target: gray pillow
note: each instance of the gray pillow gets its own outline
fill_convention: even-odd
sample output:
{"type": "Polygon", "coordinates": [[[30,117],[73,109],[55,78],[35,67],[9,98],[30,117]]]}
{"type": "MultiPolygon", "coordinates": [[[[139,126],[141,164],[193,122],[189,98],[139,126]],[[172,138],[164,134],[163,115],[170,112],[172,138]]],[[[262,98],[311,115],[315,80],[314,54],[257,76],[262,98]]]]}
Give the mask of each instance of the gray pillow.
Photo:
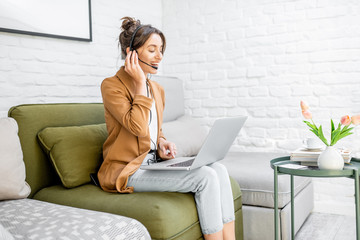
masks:
{"type": "Polygon", "coordinates": [[[163,123],[162,127],[164,135],[168,141],[175,143],[177,148],[177,153],[176,157],[184,157],[197,155],[207,135],[207,128],[201,125],[199,121],[188,116],[185,115],[173,121],[163,123]]]}

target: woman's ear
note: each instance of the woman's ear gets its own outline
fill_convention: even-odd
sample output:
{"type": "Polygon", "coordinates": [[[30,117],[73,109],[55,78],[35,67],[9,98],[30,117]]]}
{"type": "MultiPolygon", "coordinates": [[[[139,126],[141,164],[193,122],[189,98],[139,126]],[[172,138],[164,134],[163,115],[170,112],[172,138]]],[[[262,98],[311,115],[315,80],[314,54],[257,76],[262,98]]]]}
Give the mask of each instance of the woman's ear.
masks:
{"type": "Polygon", "coordinates": [[[126,53],[128,54],[130,50],[130,48],[128,46],[126,49],[126,53]]]}

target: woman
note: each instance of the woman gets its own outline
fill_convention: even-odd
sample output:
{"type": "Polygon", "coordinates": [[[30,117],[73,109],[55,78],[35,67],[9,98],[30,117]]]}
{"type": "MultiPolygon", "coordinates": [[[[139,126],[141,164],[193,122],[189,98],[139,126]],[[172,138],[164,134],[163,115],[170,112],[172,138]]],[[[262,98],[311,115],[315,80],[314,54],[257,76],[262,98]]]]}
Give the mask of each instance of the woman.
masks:
{"type": "Polygon", "coordinates": [[[104,80],[101,87],[105,111],[105,117],[109,135],[103,146],[104,161],[99,171],[98,176],[102,189],[109,192],[117,192],[124,193],[154,191],[183,192],[194,192],[201,228],[205,239],[235,239],[233,198],[228,174],[226,169],[223,165],[216,163],[190,171],[148,171],[139,169],[140,165],[154,160],[156,155],[164,160],[173,159],[176,154],[176,147],[174,143],[166,140],[161,129],[164,106],[164,90],[160,85],[147,79],[148,74],[157,74],[157,68],[162,59],[166,44],[165,38],[162,32],[150,25],[141,25],[140,21],[129,17],[124,17],[119,42],[123,55],[126,55],[125,63],[115,75],[104,80]]]}

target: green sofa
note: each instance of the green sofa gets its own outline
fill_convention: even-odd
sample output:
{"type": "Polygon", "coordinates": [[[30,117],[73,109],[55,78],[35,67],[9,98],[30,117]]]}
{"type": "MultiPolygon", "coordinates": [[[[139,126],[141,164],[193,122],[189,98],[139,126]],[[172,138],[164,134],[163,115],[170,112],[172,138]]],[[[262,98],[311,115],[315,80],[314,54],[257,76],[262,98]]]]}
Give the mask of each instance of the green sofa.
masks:
{"type": "MultiPolygon", "coordinates": [[[[17,121],[19,128],[19,133],[26,169],[26,180],[31,187],[30,198],[53,203],[121,215],[136,219],[146,227],[153,239],[202,239],[201,231],[193,194],[189,193],[151,192],[125,194],[109,193],[104,191],[90,182],[74,188],[65,188],[62,184],[47,155],[40,146],[37,134],[42,130],[49,127],[79,126],[104,123],[104,111],[102,103],[66,103],[62,104],[33,104],[16,106],[11,108],[8,115],[17,121]]],[[[242,204],[241,192],[238,183],[231,178],[235,208],[236,224],[236,239],[243,239],[242,204]]]]}

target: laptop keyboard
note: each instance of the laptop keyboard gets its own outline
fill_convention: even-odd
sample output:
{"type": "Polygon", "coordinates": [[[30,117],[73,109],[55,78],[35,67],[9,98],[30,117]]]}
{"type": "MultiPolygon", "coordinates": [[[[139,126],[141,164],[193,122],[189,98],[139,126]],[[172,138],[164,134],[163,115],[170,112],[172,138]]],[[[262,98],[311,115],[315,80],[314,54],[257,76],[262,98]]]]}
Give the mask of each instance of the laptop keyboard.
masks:
{"type": "Polygon", "coordinates": [[[191,166],[193,162],[195,159],[192,159],[182,162],[174,164],[169,165],[166,167],[186,167],[191,166]]]}

